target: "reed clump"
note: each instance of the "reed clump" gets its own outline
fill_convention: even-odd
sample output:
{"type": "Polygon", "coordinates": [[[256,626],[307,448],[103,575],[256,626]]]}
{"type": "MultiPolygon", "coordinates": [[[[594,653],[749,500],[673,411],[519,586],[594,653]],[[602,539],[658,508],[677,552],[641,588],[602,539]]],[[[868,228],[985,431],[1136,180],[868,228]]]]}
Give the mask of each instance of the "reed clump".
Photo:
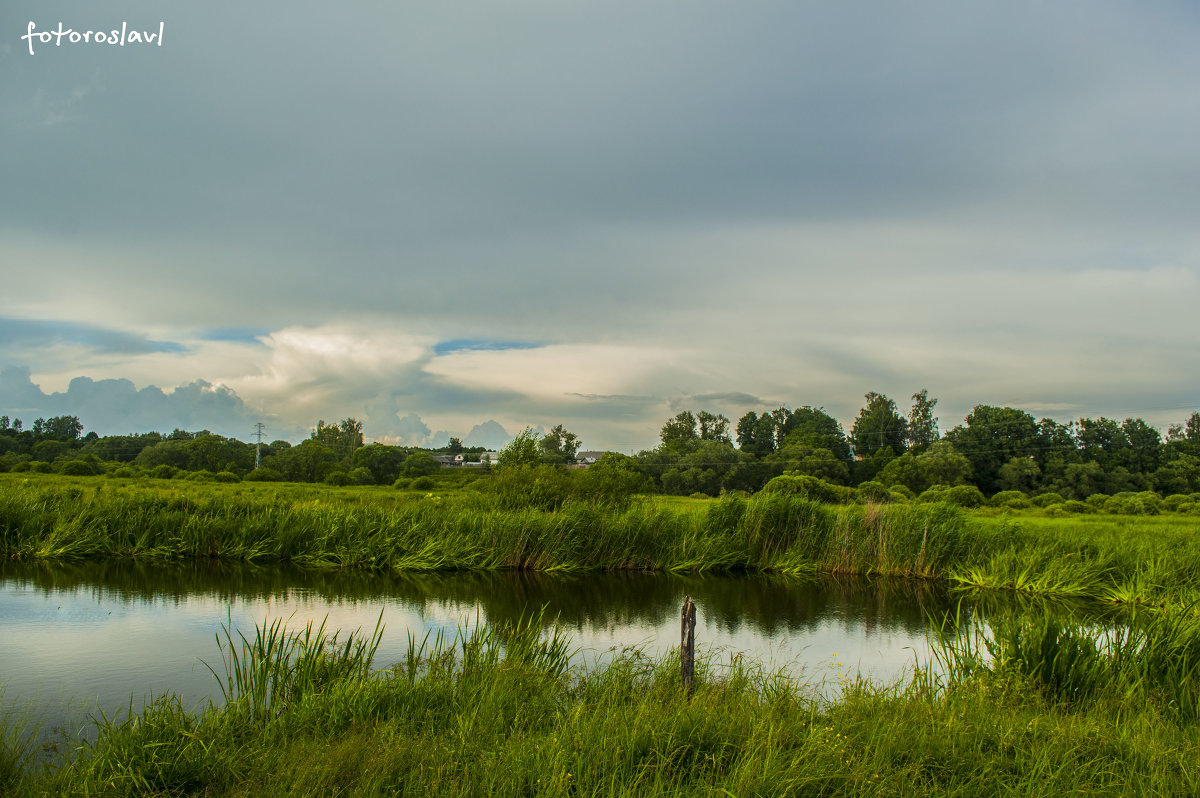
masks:
{"type": "MultiPolygon", "coordinates": [[[[663,795],[901,795],[1196,794],[1200,735],[1194,722],[1154,689],[1130,701],[1127,685],[1091,665],[1086,683],[1053,682],[1059,666],[1039,671],[1037,663],[1062,659],[1064,630],[1055,631],[1056,650],[1033,630],[1018,631],[1019,652],[1004,634],[993,642],[1001,651],[994,662],[917,674],[889,687],[854,681],[834,700],[818,701],[786,673],[735,657],[729,664],[700,653],[695,693],[689,698],[679,683],[678,654],[654,659],[635,651],[622,652],[591,668],[570,667],[570,642],[538,619],[411,640],[407,656],[387,670],[369,670],[372,636],[353,636],[321,650],[343,664],[312,672],[316,630],[260,629],[253,639],[225,638],[245,659],[225,658],[216,676],[230,690],[227,704],[186,712],[172,696],[163,696],[135,716],[101,721],[94,743],[79,746],[58,769],[26,772],[13,786],[12,795],[215,796],[336,794],[347,796],[420,795],[474,796],[663,795]],[[243,673],[271,673],[269,696],[264,703],[255,677],[243,673]]],[[[1116,655],[1100,647],[1073,660],[1096,662],[1116,655]]],[[[964,663],[974,655],[964,649],[946,657],[964,663]]]]}
{"type": "Polygon", "coordinates": [[[607,570],[810,572],[889,575],[944,580],[961,587],[1161,606],[1185,604],[1200,598],[1200,538],[1192,521],[1171,516],[1098,516],[1058,518],[984,515],[944,503],[830,505],[787,493],[765,492],[749,498],[732,495],[684,510],[651,498],[616,502],[568,496],[548,506],[518,506],[511,491],[500,495],[466,489],[438,494],[371,488],[331,488],[261,484],[104,484],[53,476],[24,477],[0,474],[0,553],[9,558],[69,561],[106,558],[191,559],[292,563],[308,567],[418,571],[512,569],[571,572],[607,570]]]}

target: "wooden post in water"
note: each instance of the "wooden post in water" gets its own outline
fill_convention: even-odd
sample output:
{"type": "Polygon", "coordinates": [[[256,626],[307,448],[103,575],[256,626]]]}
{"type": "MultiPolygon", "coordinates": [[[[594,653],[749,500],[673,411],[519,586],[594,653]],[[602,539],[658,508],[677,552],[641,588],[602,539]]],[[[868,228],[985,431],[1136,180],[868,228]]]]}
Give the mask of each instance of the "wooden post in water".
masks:
{"type": "Polygon", "coordinates": [[[694,632],[696,620],[696,606],[688,594],[681,609],[681,668],[682,684],[690,699],[694,691],[694,679],[695,649],[694,632]]]}

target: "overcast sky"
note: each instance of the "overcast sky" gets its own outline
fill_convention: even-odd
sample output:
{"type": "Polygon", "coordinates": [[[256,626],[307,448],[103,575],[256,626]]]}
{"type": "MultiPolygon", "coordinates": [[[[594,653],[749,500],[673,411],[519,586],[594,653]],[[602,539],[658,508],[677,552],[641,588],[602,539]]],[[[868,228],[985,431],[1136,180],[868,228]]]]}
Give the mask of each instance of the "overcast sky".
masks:
{"type": "Polygon", "coordinates": [[[102,434],[198,425],[247,439],[260,418],[272,437],[298,438],[319,419],[361,418],[368,438],[425,444],[493,420],[508,430],[565,423],[590,448],[640,449],[654,445],[664,419],[684,408],[738,415],[777,406],[822,405],[848,426],[869,390],[888,393],[906,412],[913,392],[927,387],[946,430],[977,404],[1012,404],[1040,417],[1139,416],[1163,428],[1200,408],[1200,6],[1189,2],[778,2],[506,0],[500,3],[143,1],[5,0],[0,22],[0,412],[26,417],[71,412],[102,434]],[[161,42],[121,46],[21,38],[62,27],[163,31],[161,42]]]}

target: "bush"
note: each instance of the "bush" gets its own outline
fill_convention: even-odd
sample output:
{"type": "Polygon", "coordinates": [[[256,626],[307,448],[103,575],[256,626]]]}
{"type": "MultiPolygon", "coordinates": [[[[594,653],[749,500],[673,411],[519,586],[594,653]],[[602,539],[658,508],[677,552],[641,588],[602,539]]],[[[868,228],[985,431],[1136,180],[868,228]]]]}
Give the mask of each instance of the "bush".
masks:
{"type": "Polygon", "coordinates": [[[982,506],[987,503],[986,497],[982,493],[976,486],[970,485],[960,485],[950,488],[946,493],[946,501],[954,505],[966,508],[974,508],[982,506]]]}
{"type": "Polygon", "coordinates": [[[619,505],[628,505],[634,494],[647,490],[647,478],[639,471],[633,458],[614,452],[606,452],[599,460],[577,475],[575,489],[581,498],[619,505]]]}
{"type": "Polygon", "coordinates": [[[53,469],[50,463],[42,461],[30,461],[28,465],[28,470],[33,473],[40,473],[44,474],[53,473],[53,469]]]}
{"type": "Polygon", "coordinates": [[[79,460],[72,460],[63,463],[59,470],[59,474],[66,476],[94,476],[96,472],[92,465],[86,462],[79,460]]]}
{"type": "Polygon", "coordinates": [[[189,481],[202,482],[212,482],[216,480],[216,474],[208,470],[199,470],[187,474],[187,476],[183,478],[189,481]]]}
{"type": "Polygon", "coordinates": [[[436,472],[441,466],[439,461],[431,453],[419,451],[410,455],[404,462],[401,471],[407,477],[414,477],[427,476],[436,472]]]}
{"type": "Polygon", "coordinates": [[[178,468],[167,464],[161,464],[150,469],[149,476],[156,479],[174,479],[180,472],[178,468]]]}
{"type": "Polygon", "coordinates": [[[261,467],[251,471],[243,477],[243,481],[258,482],[275,482],[282,481],[282,475],[277,471],[269,467],[261,467]]]}
{"type": "Polygon", "coordinates": [[[1102,508],[1105,513],[1117,515],[1134,515],[1139,516],[1159,514],[1159,501],[1157,494],[1137,493],[1125,492],[1106,499],[1102,508]]]}
{"type": "Polygon", "coordinates": [[[804,475],[782,475],[772,479],[764,486],[763,491],[772,494],[793,495],[828,504],[842,504],[852,502],[856,494],[855,489],[830,483],[815,477],[804,475]]]}
{"type": "Polygon", "coordinates": [[[428,476],[421,476],[414,479],[410,482],[409,487],[414,490],[430,490],[434,488],[436,484],[432,477],[428,476]]]}
{"type": "Polygon", "coordinates": [[[1023,497],[1013,498],[1003,503],[1003,508],[1008,509],[1019,510],[1030,509],[1033,505],[1029,499],[1023,497]]]}
{"type": "Polygon", "coordinates": [[[400,477],[395,480],[393,484],[393,488],[400,489],[405,489],[410,487],[412,480],[408,478],[404,477],[400,477]]]}
{"type": "Polygon", "coordinates": [[[500,466],[494,471],[487,484],[487,492],[495,496],[501,506],[512,509],[523,508],[536,508],[546,510],[554,510],[576,496],[576,487],[571,472],[548,465],[518,466],[500,466]]]}
{"type": "Polygon", "coordinates": [[[1017,490],[1005,490],[997,493],[990,498],[990,505],[998,507],[1005,506],[1007,502],[1014,500],[1029,500],[1024,492],[1017,490]]]}
{"type": "Polygon", "coordinates": [[[339,487],[349,485],[352,481],[350,475],[344,471],[331,471],[323,480],[323,484],[339,487]]]}
{"type": "Polygon", "coordinates": [[[1106,494],[1096,493],[1087,497],[1086,502],[1094,509],[1098,511],[1103,510],[1105,503],[1112,497],[1106,494]]]}
{"type": "Polygon", "coordinates": [[[858,495],[863,501],[881,503],[891,501],[891,491],[881,483],[876,481],[867,481],[862,483],[857,487],[858,495]]]}
{"type": "Polygon", "coordinates": [[[213,478],[216,482],[223,483],[234,483],[242,481],[242,478],[235,473],[228,471],[222,471],[216,473],[213,478]]]}
{"type": "Polygon", "coordinates": [[[1181,505],[1193,502],[1188,495],[1181,494],[1173,494],[1163,499],[1160,507],[1163,511],[1172,512],[1177,512],[1181,505]]]}
{"type": "Polygon", "coordinates": [[[375,485],[375,478],[372,472],[367,467],[358,467],[351,470],[348,475],[350,484],[359,485],[375,485]]]}
{"type": "Polygon", "coordinates": [[[119,468],[109,474],[110,477],[121,478],[136,478],[142,476],[142,471],[136,467],[130,466],[126,466],[119,468]]]}
{"type": "Polygon", "coordinates": [[[1056,504],[1062,504],[1065,498],[1060,494],[1056,492],[1047,492],[1034,497],[1030,501],[1036,506],[1044,508],[1056,504]]]}
{"type": "Polygon", "coordinates": [[[1094,512],[1094,507],[1086,502],[1078,500],[1067,500],[1058,505],[1051,506],[1059,506],[1068,513],[1089,513],[1094,512]]]}

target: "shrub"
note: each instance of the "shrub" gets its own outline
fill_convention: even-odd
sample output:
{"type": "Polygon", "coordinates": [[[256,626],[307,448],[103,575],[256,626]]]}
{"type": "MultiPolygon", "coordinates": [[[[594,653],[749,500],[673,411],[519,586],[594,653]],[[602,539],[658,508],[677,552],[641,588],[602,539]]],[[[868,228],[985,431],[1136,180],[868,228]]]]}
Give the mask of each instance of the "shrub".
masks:
{"type": "Polygon", "coordinates": [[[974,508],[982,506],[987,502],[986,498],[976,486],[972,485],[959,485],[951,488],[947,491],[945,500],[954,505],[967,508],[974,508]]]}
{"type": "Polygon", "coordinates": [[[258,482],[275,482],[282,481],[282,475],[277,471],[269,467],[261,467],[251,471],[243,477],[243,481],[258,482]]]}
{"type": "Polygon", "coordinates": [[[1103,510],[1105,503],[1112,497],[1106,494],[1096,493],[1087,497],[1086,502],[1094,509],[1098,511],[1103,510]]]}
{"type": "Polygon", "coordinates": [[[199,470],[186,474],[188,475],[184,478],[189,481],[204,482],[214,482],[217,476],[212,472],[208,470],[199,470]]]}
{"type": "Polygon", "coordinates": [[[66,476],[93,476],[97,473],[92,466],[86,462],[78,460],[72,460],[63,463],[59,470],[60,474],[66,476]]]}
{"type": "Polygon", "coordinates": [[[772,479],[765,485],[763,490],[768,493],[799,496],[815,501],[831,504],[848,503],[854,499],[856,491],[852,488],[836,485],[808,475],[782,475],[772,479]]]}
{"type": "Polygon", "coordinates": [[[409,488],[412,481],[411,479],[404,477],[400,477],[395,480],[393,484],[393,488],[400,489],[404,489],[409,488]]]}
{"type": "Polygon", "coordinates": [[[371,471],[365,467],[358,467],[351,470],[348,475],[350,484],[359,485],[371,485],[375,484],[375,478],[371,471]]]}
{"type": "Polygon", "coordinates": [[[150,469],[149,476],[156,479],[174,479],[180,473],[179,469],[168,464],[160,464],[150,469]]]}
{"type": "Polygon", "coordinates": [[[410,488],[414,490],[430,490],[434,488],[436,484],[432,477],[428,476],[422,476],[413,479],[409,485],[410,488]]]}
{"type": "Polygon", "coordinates": [[[633,495],[647,489],[647,477],[637,469],[635,461],[631,457],[615,452],[606,452],[599,460],[578,474],[575,489],[581,497],[593,501],[600,501],[612,504],[626,505],[630,502],[633,495]]]}
{"type": "MultiPolygon", "coordinates": [[[[895,489],[889,493],[889,500],[894,503],[908,503],[912,501],[912,496],[895,489]]],[[[911,495],[911,489],[907,492],[911,495]]],[[[900,488],[904,486],[896,486],[900,488]]]]}
{"type": "Polygon", "coordinates": [[[881,503],[891,501],[891,491],[881,483],[876,481],[867,481],[862,483],[857,487],[858,495],[864,501],[881,503]]]}
{"type": "Polygon", "coordinates": [[[1022,510],[1031,508],[1033,505],[1029,499],[1022,497],[1012,498],[1005,502],[1001,505],[1006,509],[1022,510]]]}
{"type": "Polygon", "coordinates": [[[28,471],[35,473],[42,473],[44,474],[53,473],[53,469],[50,463],[42,461],[31,461],[28,465],[28,471]]]}
{"type": "Polygon", "coordinates": [[[990,504],[997,507],[1006,506],[1007,503],[1013,500],[1025,500],[1028,507],[1028,498],[1024,492],[1017,490],[1007,490],[996,493],[990,500],[990,504]]]}
{"type": "Polygon", "coordinates": [[[944,484],[938,484],[930,487],[917,496],[917,501],[921,503],[934,503],[946,501],[947,494],[951,487],[944,484]]]}
{"type": "Polygon", "coordinates": [[[216,482],[223,483],[233,483],[242,481],[242,478],[235,473],[230,471],[222,471],[216,473],[213,478],[216,482]]]}
{"type": "Polygon", "coordinates": [[[1094,507],[1086,502],[1078,500],[1068,500],[1058,505],[1051,505],[1062,507],[1067,513],[1087,513],[1094,512],[1094,507]]]}
{"type": "Polygon", "coordinates": [[[1160,507],[1163,511],[1172,512],[1176,512],[1183,504],[1193,502],[1188,496],[1183,494],[1173,494],[1163,499],[1160,507]]]}
{"type": "Polygon", "coordinates": [[[440,467],[440,463],[432,454],[422,451],[412,453],[405,461],[401,469],[404,475],[410,477],[427,476],[437,471],[440,467]]]}
{"type": "Polygon", "coordinates": [[[1065,498],[1060,494],[1056,492],[1047,492],[1034,497],[1030,501],[1036,506],[1044,508],[1056,504],[1062,504],[1065,498]]]}
{"type": "Polygon", "coordinates": [[[141,470],[135,467],[129,466],[124,466],[110,473],[109,476],[117,478],[136,478],[142,475],[141,470]]]}
{"type": "Polygon", "coordinates": [[[352,481],[350,475],[344,471],[331,471],[323,480],[324,484],[339,487],[349,485],[352,481]]]}

